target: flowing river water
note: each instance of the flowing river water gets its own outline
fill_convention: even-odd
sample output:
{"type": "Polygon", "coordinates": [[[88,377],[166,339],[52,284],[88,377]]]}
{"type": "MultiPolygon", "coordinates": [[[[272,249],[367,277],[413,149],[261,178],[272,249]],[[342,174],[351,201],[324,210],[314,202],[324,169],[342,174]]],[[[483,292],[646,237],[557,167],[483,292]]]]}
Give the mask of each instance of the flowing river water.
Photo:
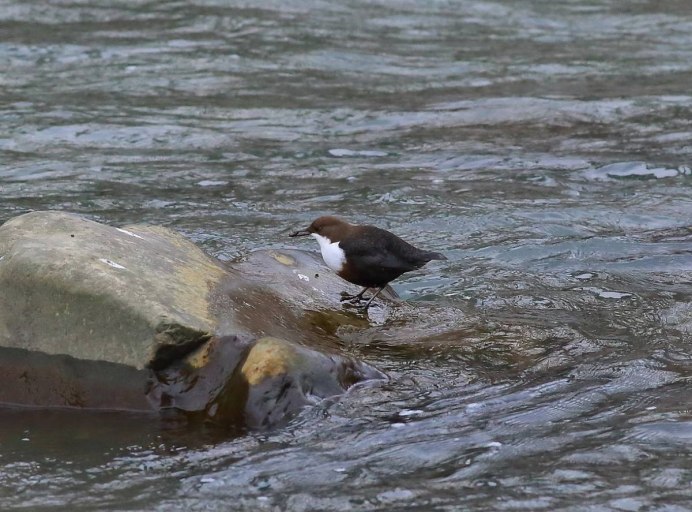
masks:
{"type": "Polygon", "coordinates": [[[30,210],[55,209],[77,212],[110,224],[148,222],[178,229],[219,259],[233,260],[256,248],[293,246],[317,251],[314,240],[298,242],[285,236],[325,212],[386,228],[416,244],[449,256],[393,283],[396,291],[422,311],[399,328],[425,331],[419,338],[374,325],[365,338],[352,331],[336,339],[342,350],[385,370],[390,379],[311,406],[279,430],[221,436],[210,432],[170,430],[154,418],[126,414],[6,409],[0,411],[0,510],[662,510],[674,512],[692,509],[692,170],[692,4],[685,0],[611,0],[289,1],[3,0],[0,9],[0,222],[30,210]]]}

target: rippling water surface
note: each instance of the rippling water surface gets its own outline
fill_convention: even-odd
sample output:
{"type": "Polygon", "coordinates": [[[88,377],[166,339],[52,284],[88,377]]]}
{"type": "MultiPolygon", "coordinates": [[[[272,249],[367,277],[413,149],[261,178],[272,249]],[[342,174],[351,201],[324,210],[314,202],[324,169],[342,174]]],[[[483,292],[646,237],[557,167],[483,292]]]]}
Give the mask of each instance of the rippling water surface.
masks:
{"type": "Polygon", "coordinates": [[[374,326],[365,334],[336,332],[343,349],[387,371],[391,380],[307,409],[284,429],[235,437],[166,429],[154,418],[105,413],[4,411],[0,425],[0,501],[2,509],[223,510],[689,510],[692,496],[692,418],[690,397],[692,313],[692,6],[685,0],[634,0],[378,2],[299,0],[246,3],[215,0],[187,2],[5,0],[0,9],[0,222],[36,208],[70,210],[110,224],[149,222],[179,229],[212,254],[228,261],[256,248],[292,246],[285,234],[325,212],[379,225],[450,258],[394,283],[403,298],[419,303],[421,316],[400,327],[374,326]]]}

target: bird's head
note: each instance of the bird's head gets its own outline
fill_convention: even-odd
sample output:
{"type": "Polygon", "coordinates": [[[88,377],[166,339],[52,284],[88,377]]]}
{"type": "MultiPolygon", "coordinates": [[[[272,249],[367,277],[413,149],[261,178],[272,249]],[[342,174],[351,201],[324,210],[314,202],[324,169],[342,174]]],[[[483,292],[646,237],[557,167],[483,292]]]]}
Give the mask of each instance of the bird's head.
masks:
{"type": "Polygon", "coordinates": [[[341,235],[345,233],[350,227],[350,224],[334,216],[322,216],[313,221],[308,228],[294,232],[289,235],[291,237],[296,237],[312,235],[316,234],[327,238],[333,241],[341,240],[341,235]]]}

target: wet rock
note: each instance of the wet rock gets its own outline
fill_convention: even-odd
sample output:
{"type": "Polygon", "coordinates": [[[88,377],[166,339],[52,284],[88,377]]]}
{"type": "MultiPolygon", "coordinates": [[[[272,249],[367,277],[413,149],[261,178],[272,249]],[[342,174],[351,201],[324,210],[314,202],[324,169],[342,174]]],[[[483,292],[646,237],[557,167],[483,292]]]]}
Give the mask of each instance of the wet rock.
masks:
{"type": "Polygon", "coordinates": [[[339,395],[358,382],[385,378],[384,374],[370,366],[346,356],[323,353],[282,339],[265,337],[253,342],[234,336],[228,336],[214,339],[190,355],[163,371],[157,373],[148,393],[151,400],[158,403],[161,409],[171,409],[184,413],[190,420],[224,426],[244,425],[253,428],[268,428],[285,422],[303,407],[321,399],[339,395]]]}
{"type": "MultiPolygon", "coordinates": [[[[247,287],[266,288],[266,282],[273,282],[271,289],[278,299],[293,308],[301,311],[326,309],[340,310],[342,305],[340,300],[342,292],[357,293],[362,289],[347,282],[340,278],[323,264],[321,257],[318,253],[292,249],[260,250],[252,252],[245,259],[233,266],[244,276],[245,281],[236,281],[224,291],[228,293],[244,293],[238,288],[247,287]]],[[[388,285],[380,296],[386,299],[393,299],[397,297],[395,292],[388,285]]]]}
{"type": "Polygon", "coordinates": [[[275,424],[282,423],[291,416],[293,411],[321,399],[338,395],[358,382],[384,378],[383,374],[371,367],[348,357],[324,354],[277,338],[261,338],[251,349],[244,360],[240,369],[239,379],[247,386],[248,394],[245,411],[247,425],[258,427],[269,427],[275,424]]]}
{"type": "Polygon", "coordinates": [[[0,346],[0,404],[18,404],[35,407],[60,407],[139,411],[150,412],[154,411],[144,392],[150,377],[150,372],[119,363],[78,359],[67,355],[51,355],[40,351],[11,348],[0,346]]]}
{"type": "MultiPolygon", "coordinates": [[[[224,334],[235,334],[240,330],[262,336],[270,336],[295,340],[306,344],[323,346],[330,343],[327,335],[333,335],[338,327],[367,328],[370,323],[368,314],[348,304],[341,303],[340,298],[343,291],[353,294],[359,292],[360,288],[343,280],[325,266],[319,254],[292,249],[260,250],[252,252],[243,260],[232,265],[242,279],[235,278],[223,280],[210,299],[219,322],[219,331],[224,334]],[[232,309],[233,315],[225,314],[232,309]]],[[[381,295],[382,299],[378,304],[391,304],[397,294],[388,286],[381,295]]],[[[326,345],[336,349],[338,345],[326,345]]]]}
{"type": "Polygon", "coordinates": [[[234,267],[223,265],[177,233],[164,228],[140,225],[113,228],[70,214],[58,212],[35,212],[12,219],[0,228],[0,370],[7,369],[0,377],[0,401],[21,404],[138,409],[177,410],[214,422],[239,423],[265,427],[282,421],[314,398],[339,394],[359,380],[383,377],[376,369],[335,353],[335,346],[323,342],[325,327],[337,322],[361,325],[368,320],[361,314],[340,311],[339,292],[353,288],[328,271],[316,255],[297,251],[257,251],[234,267]],[[287,341],[292,338],[311,348],[287,341]]]}

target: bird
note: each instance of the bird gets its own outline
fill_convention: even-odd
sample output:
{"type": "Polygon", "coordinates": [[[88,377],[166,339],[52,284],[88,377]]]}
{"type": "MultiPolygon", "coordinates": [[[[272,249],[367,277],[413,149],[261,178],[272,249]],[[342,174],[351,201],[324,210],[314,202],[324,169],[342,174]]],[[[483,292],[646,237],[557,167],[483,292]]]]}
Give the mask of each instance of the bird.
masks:
{"type": "Polygon", "coordinates": [[[377,289],[364,306],[365,311],[388,283],[404,273],[420,268],[432,260],[448,260],[443,254],[419,249],[386,230],[370,225],[359,225],[351,224],[335,216],[321,216],[315,220],[305,229],[292,232],[289,237],[313,236],[319,244],[322,257],[326,265],[346,281],[364,287],[358,294],[352,295],[343,292],[342,302],[346,300],[359,304],[368,289],[377,289]]]}

